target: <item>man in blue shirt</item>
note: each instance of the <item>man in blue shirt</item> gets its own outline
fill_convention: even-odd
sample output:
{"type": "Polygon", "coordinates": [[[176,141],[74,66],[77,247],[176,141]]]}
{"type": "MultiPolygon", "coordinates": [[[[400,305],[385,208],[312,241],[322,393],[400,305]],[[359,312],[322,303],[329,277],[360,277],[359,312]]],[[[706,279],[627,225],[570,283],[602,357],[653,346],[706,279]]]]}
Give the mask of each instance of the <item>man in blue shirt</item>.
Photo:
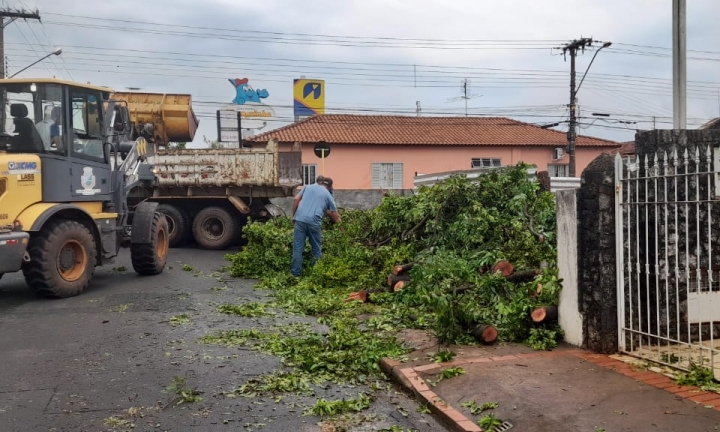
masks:
{"type": "Polygon", "coordinates": [[[293,204],[293,216],[294,236],[293,253],[291,270],[293,276],[300,276],[302,269],[302,257],[306,239],[309,238],[313,256],[313,264],[322,257],[321,246],[321,225],[324,215],[328,215],[333,223],[337,223],[341,221],[332,193],[332,179],[321,176],[317,178],[317,183],[305,187],[295,196],[293,204]]]}

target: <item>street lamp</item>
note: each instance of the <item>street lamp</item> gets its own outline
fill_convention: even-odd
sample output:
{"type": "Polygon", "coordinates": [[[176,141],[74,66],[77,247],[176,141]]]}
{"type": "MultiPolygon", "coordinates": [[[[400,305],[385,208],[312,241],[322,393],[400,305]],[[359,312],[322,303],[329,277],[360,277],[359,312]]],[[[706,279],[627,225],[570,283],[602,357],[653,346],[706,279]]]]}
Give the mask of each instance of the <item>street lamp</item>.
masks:
{"type": "Polygon", "coordinates": [[[62,49],[58,48],[56,50],[48,54],[22,69],[9,77],[10,78],[12,78],[33,66],[53,55],[58,55],[62,54],[62,49]]]}
{"type": "Polygon", "coordinates": [[[610,47],[612,44],[612,42],[605,42],[595,53],[582,78],[580,83],[575,91],[576,95],[579,90],[595,58],[600,51],[604,48],[610,47]]]}

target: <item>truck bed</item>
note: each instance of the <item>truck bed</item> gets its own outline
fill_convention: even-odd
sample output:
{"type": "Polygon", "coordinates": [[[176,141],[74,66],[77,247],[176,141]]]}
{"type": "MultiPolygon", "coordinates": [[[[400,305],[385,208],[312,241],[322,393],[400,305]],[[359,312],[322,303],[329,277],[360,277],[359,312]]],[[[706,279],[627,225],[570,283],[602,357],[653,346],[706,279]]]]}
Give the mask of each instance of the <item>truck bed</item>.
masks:
{"type": "Polygon", "coordinates": [[[222,187],[229,188],[264,187],[289,189],[302,185],[302,171],[301,152],[297,151],[282,152],[263,149],[187,149],[185,150],[158,150],[151,162],[154,166],[157,186],[161,188],[193,187],[202,188],[215,188],[222,187]]]}

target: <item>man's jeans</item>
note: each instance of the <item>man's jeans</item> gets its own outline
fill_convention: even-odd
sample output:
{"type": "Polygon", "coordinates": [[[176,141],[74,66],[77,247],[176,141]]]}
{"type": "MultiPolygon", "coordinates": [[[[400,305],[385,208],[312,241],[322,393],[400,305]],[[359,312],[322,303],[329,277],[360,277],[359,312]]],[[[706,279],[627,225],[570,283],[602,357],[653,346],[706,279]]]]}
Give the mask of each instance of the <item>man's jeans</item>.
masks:
{"type": "Polygon", "coordinates": [[[292,265],[291,269],[293,276],[300,276],[302,270],[303,258],[303,253],[307,237],[309,239],[312,250],[313,258],[312,264],[314,265],[316,261],[322,257],[321,246],[321,225],[314,225],[299,221],[295,221],[294,232],[294,239],[292,265]]]}

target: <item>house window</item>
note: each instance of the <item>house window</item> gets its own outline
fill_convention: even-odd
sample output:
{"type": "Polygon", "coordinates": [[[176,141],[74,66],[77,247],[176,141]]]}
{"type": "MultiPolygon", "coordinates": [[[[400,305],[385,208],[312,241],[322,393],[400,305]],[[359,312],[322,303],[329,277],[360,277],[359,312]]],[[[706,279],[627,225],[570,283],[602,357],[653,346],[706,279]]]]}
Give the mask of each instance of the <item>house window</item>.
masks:
{"type": "Polygon", "coordinates": [[[569,164],[548,164],[548,173],[550,177],[569,177],[569,164]]]}
{"type": "Polygon", "coordinates": [[[303,180],[303,186],[313,184],[316,182],[317,174],[317,164],[302,164],[303,180]]]}
{"type": "Polygon", "coordinates": [[[372,163],[372,189],[403,189],[403,163],[372,163]]]}
{"type": "Polygon", "coordinates": [[[501,158],[471,158],[471,168],[499,167],[501,166],[501,158]]]}

